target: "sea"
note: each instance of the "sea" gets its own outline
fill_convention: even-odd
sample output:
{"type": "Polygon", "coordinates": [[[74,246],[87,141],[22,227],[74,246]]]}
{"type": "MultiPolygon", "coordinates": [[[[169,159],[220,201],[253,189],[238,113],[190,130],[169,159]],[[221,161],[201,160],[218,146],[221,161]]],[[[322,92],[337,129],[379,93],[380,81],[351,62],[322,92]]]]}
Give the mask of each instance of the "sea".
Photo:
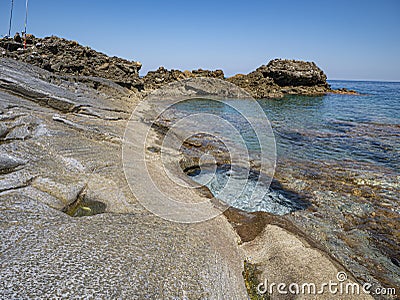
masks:
{"type": "MultiPolygon", "coordinates": [[[[286,217],[322,244],[360,280],[366,282],[374,282],[387,287],[400,287],[400,82],[350,81],[333,81],[328,82],[333,89],[344,88],[357,91],[359,95],[341,94],[329,94],[317,97],[290,95],[277,99],[261,99],[257,101],[270,122],[276,142],[276,167],[272,186],[255,184],[256,179],[248,181],[240,197],[231,198],[224,193],[221,200],[233,206],[250,212],[262,211],[286,217]],[[251,200],[253,194],[259,199],[255,205],[251,200]]],[[[227,104],[205,99],[194,99],[177,104],[176,110],[186,113],[209,113],[224,117],[238,129],[251,152],[257,153],[261,147],[257,137],[239,114],[227,104]]],[[[228,166],[219,166],[211,180],[206,172],[194,172],[189,174],[193,180],[206,185],[216,198],[228,180],[236,180],[228,166]]],[[[237,185],[243,185],[242,179],[237,179],[237,185]]]]}

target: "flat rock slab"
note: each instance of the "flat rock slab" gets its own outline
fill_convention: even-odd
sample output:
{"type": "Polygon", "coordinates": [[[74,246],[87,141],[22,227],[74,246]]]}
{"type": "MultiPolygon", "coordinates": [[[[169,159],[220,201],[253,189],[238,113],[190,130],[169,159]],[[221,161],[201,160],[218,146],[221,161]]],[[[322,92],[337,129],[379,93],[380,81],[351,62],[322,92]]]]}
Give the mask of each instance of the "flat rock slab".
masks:
{"type": "Polygon", "coordinates": [[[219,295],[230,295],[229,299],[245,299],[246,294],[239,290],[235,271],[231,270],[226,258],[210,241],[211,231],[197,226],[172,223],[149,214],[106,214],[83,218],[72,218],[37,201],[14,193],[1,196],[0,206],[1,228],[3,238],[1,246],[0,293],[2,299],[64,298],[132,299],[217,299],[219,295]]]}

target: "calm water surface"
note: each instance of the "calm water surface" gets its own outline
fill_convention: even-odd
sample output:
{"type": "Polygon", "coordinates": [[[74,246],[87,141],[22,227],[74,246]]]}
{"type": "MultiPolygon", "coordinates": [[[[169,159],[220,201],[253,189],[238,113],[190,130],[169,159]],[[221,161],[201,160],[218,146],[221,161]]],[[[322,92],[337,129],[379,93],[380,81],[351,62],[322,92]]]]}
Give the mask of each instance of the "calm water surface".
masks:
{"type": "MultiPolygon", "coordinates": [[[[276,180],[282,183],[282,190],[273,186],[270,190],[262,186],[257,190],[251,183],[246,186],[245,194],[231,201],[231,205],[250,211],[260,210],[282,215],[297,212],[289,217],[323,244],[362,281],[375,281],[387,286],[400,286],[400,87],[400,83],[380,82],[330,81],[332,88],[344,87],[358,91],[362,95],[345,95],[331,94],[319,97],[287,96],[282,99],[263,99],[257,100],[270,121],[275,134],[277,150],[277,163],[276,180]],[[294,201],[283,192],[289,189],[300,195],[305,195],[311,206],[294,201]],[[252,192],[257,195],[266,194],[255,208],[249,205],[249,196],[252,192]]],[[[260,146],[248,122],[239,114],[227,105],[212,101],[201,99],[180,103],[177,107],[178,112],[185,114],[205,112],[222,116],[237,127],[250,150],[256,155],[260,146]]],[[[222,168],[207,185],[216,196],[231,175],[229,169],[222,168]]],[[[202,178],[196,178],[197,174],[192,174],[195,180],[202,182],[202,178]]],[[[245,100],[235,100],[243,102],[243,110],[246,106],[245,100]]],[[[238,186],[244,183],[238,180],[238,186]]]]}
{"type": "MultiPolygon", "coordinates": [[[[359,91],[362,95],[345,95],[331,94],[319,97],[299,96],[287,96],[282,99],[263,99],[258,102],[269,119],[272,125],[276,140],[278,162],[288,159],[297,160],[299,164],[313,162],[324,166],[324,162],[339,163],[347,162],[347,169],[361,169],[367,164],[370,170],[376,168],[385,168],[385,172],[396,174],[400,169],[400,83],[376,82],[331,81],[332,88],[344,87],[359,91]]],[[[251,151],[255,154],[260,150],[260,146],[251,126],[243,116],[228,105],[210,100],[199,99],[180,103],[177,107],[181,113],[212,113],[227,119],[230,123],[235,125],[251,151]]],[[[258,201],[255,207],[249,205],[249,195],[254,187],[248,187],[245,194],[237,199],[221,199],[236,207],[250,211],[266,211],[278,214],[286,214],[300,207],[296,204],[289,206],[287,201],[268,195],[262,201],[258,201]]],[[[227,181],[226,172],[220,170],[215,179],[207,185],[216,196],[227,181]]],[[[253,112],[246,111],[245,100],[237,100],[244,102],[240,110],[248,116],[253,112]]],[[[268,194],[264,187],[260,185],[261,191],[255,191],[257,195],[264,193],[268,194]]],[[[202,177],[194,177],[197,181],[202,182],[202,177]]],[[[224,132],[223,136],[229,136],[231,132],[224,132]]],[[[255,113],[252,117],[256,120],[258,116],[255,113]]],[[[238,185],[243,185],[242,181],[238,181],[238,185]]],[[[232,135],[230,139],[238,138],[232,135]]]]}

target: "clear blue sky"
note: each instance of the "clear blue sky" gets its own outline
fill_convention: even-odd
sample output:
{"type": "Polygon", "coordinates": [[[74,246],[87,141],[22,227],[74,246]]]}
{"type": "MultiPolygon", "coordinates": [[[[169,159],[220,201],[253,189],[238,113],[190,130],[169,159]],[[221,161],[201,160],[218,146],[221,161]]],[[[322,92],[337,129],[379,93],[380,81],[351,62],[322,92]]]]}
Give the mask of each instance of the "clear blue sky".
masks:
{"type": "MultiPolygon", "coordinates": [[[[161,66],[171,69],[220,68],[228,75],[248,72],[274,58],[289,58],[315,61],[327,74],[329,79],[355,79],[400,81],[400,0],[344,0],[318,1],[304,0],[223,1],[213,0],[159,1],[145,0],[139,1],[117,0],[113,1],[75,0],[30,0],[28,32],[41,37],[53,34],[73,40],[108,54],[143,62],[142,74],[161,66]]],[[[15,12],[12,33],[23,30],[25,0],[15,0],[15,12]]],[[[8,19],[11,0],[0,0],[0,34],[8,32],[8,19]]]]}

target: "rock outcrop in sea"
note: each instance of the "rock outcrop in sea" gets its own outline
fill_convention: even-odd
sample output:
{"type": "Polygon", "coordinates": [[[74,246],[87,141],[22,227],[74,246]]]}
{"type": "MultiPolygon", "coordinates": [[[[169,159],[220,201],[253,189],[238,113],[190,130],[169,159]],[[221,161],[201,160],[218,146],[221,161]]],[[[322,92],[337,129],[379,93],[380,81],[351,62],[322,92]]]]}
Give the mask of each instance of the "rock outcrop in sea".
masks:
{"type": "Polygon", "coordinates": [[[313,62],[307,62],[294,60],[274,59],[266,65],[261,66],[254,71],[246,75],[239,74],[229,78],[227,80],[245,89],[256,99],[263,98],[279,98],[286,94],[313,95],[322,95],[331,92],[333,92],[327,82],[327,78],[323,71],[313,62]]]}
{"type": "Polygon", "coordinates": [[[321,69],[313,62],[306,62],[302,61],[290,60],[274,59],[268,63],[268,65],[259,67],[257,71],[262,73],[264,77],[269,77],[273,79],[276,84],[282,87],[287,86],[323,86],[329,89],[329,85],[327,83],[327,77],[321,69]]]}
{"type": "Polygon", "coordinates": [[[310,96],[321,95],[337,91],[332,90],[327,82],[327,78],[323,71],[313,62],[308,62],[292,60],[275,59],[271,61],[266,65],[261,66],[254,71],[246,75],[240,74],[226,78],[222,70],[211,71],[202,69],[190,71],[168,70],[162,67],[155,71],[150,71],[147,75],[143,77],[145,90],[149,90],[160,87],[164,84],[179,80],[196,77],[207,77],[223,79],[235,84],[249,92],[255,99],[268,98],[280,98],[287,94],[309,95],[310,96]]]}

